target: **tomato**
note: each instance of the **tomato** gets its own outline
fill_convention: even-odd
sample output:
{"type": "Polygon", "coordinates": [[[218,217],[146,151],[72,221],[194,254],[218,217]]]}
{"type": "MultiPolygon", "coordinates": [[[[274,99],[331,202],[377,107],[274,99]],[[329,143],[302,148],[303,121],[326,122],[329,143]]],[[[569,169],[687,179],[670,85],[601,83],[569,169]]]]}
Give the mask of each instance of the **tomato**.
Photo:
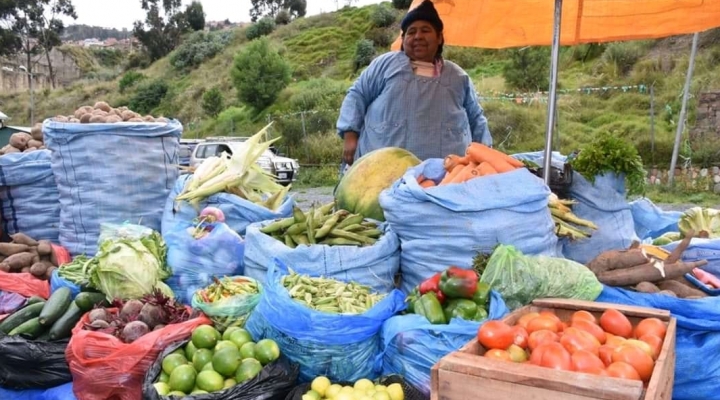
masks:
{"type": "Polygon", "coordinates": [[[540,345],[559,341],[559,336],[555,332],[548,330],[539,330],[530,334],[528,338],[528,346],[531,352],[534,352],[540,345]]]}
{"type": "Polygon", "coordinates": [[[663,343],[662,339],[654,335],[650,334],[646,334],[641,336],[639,340],[648,344],[651,348],[653,353],[652,356],[654,360],[657,360],[662,348],[663,343]]]}
{"type": "Polygon", "coordinates": [[[494,359],[505,361],[509,361],[512,362],[511,354],[504,350],[496,349],[492,349],[487,351],[484,355],[484,357],[494,359]]]}
{"type": "Polygon", "coordinates": [[[513,343],[514,337],[512,329],[509,325],[502,321],[494,320],[490,320],[481,325],[478,331],[478,340],[486,349],[496,349],[505,350],[513,343]]]}
{"type": "Polygon", "coordinates": [[[532,313],[525,314],[518,319],[516,323],[516,325],[518,325],[526,329],[527,329],[527,326],[528,322],[535,318],[539,316],[539,312],[530,312],[532,313]]]}
{"type": "Polygon", "coordinates": [[[607,309],[601,316],[600,321],[600,325],[605,331],[617,336],[620,336],[624,338],[630,338],[633,332],[632,325],[625,315],[614,309],[607,309]]]}
{"type": "Polygon", "coordinates": [[[629,339],[624,343],[627,345],[631,345],[637,347],[638,347],[648,354],[649,356],[653,357],[654,353],[653,349],[652,348],[648,343],[635,339],[629,339]]]}
{"type": "Polygon", "coordinates": [[[572,327],[589,333],[597,339],[600,344],[604,344],[607,340],[607,336],[600,326],[593,322],[582,319],[578,320],[574,320],[572,323],[572,327]]]}
{"type": "Polygon", "coordinates": [[[565,330],[569,327],[567,323],[561,321],[559,329],[559,333],[564,331],[565,330]]]}
{"type": "Polygon", "coordinates": [[[565,350],[561,344],[552,342],[545,345],[539,361],[540,366],[541,366],[553,369],[572,371],[572,362],[570,353],[565,350]]]}
{"type": "Polygon", "coordinates": [[[566,330],[560,340],[560,342],[566,350],[572,354],[580,350],[585,350],[597,356],[600,344],[596,338],[587,332],[571,327],[566,330]]]}
{"type": "Polygon", "coordinates": [[[528,333],[532,333],[539,330],[549,330],[556,333],[559,331],[559,323],[555,320],[551,318],[541,316],[533,319],[529,322],[526,329],[528,333]]]}
{"type": "Polygon", "coordinates": [[[664,322],[663,322],[657,318],[646,318],[639,322],[635,328],[634,332],[637,339],[647,334],[650,334],[659,337],[660,339],[664,339],[666,332],[667,328],[664,322]]]}
{"type": "Polygon", "coordinates": [[[651,356],[638,347],[626,344],[616,348],[612,354],[612,359],[613,363],[622,362],[629,364],[634,368],[641,380],[646,381],[647,382],[650,378],[654,366],[654,362],[651,356]]]}
{"type": "Polygon", "coordinates": [[[609,377],[628,379],[633,380],[641,380],[637,372],[631,365],[624,362],[614,362],[608,366],[606,370],[609,377]]]}
{"type": "Polygon", "coordinates": [[[514,344],[508,347],[507,352],[509,354],[511,361],[515,362],[520,363],[524,362],[528,360],[528,354],[524,349],[517,345],[514,344]]]}
{"type": "Polygon", "coordinates": [[[589,312],[584,310],[579,310],[581,311],[576,311],[571,317],[571,325],[575,323],[577,321],[585,321],[590,322],[597,325],[597,319],[593,314],[589,312]]]}
{"type": "Polygon", "coordinates": [[[601,345],[598,350],[598,353],[599,357],[606,367],[610,365],[612,362],[612,355],[616,347],[613,347],[609,345],[605,344],[606,345],[601,345]]]}
{"type": "Polygon", "coordinates": [[[598,356],[585,350],[579,350],[571,355],[573,370],[579,372],[599,375],[601,371],[605,369],[605,365],[598,356]]]}
{"type": "Polygon", "coordinates": [[[606,337],[607,337],[605,344],[615,347],[622,345],[627,339],[624,338],[619,336],[611,335],[613,334],[606,333],[606,337]]]}
{"type": "Polygon", "coordinates": [[[544,317],[552,319],[556,321],[558,325],[559,330],[562,323],[563,323],[561,319],[553,312],[548,310],[544,310],[539,313],[540,317],[544,317]]]}
{"type": "Polygon", "coordinates": [[[521,326],[516,325],[511,328],[513,333],[513,343],[525,350],[528,346],[528,332],[521,326]]]}

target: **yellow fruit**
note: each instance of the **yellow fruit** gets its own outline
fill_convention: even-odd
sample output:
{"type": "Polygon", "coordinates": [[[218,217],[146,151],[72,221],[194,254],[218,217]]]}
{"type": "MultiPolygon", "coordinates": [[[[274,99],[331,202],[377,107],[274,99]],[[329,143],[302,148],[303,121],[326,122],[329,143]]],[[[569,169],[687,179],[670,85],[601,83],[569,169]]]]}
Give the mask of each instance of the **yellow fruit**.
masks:
{"type": "Polygon", "coordinates": [[[384,385],[376,385],[375,388],[376,391],[387,391],[387,387],[384,385]]]}
{"type": "Polygon", "coordinates": [[[333,399],[341,392],[342,388],[342,386],[338,384],[333,384],[329,387],[328,387],[325,393],[325,398],[329,399],[333,399]]]}
{"type": "Polygon", "coordinates": [[[370,389],[374,388],[374,383],[368,379],[361,379],[357,381],[356,381],[353,387],[357,390],[367,391],[370,389]]]}
{"type": "Polygon", "coordinates": [[[374,394],[373,399],[374,400],[391,400],[390,396],[387,391],[382,390],[384,391],[379,391],[374,394]]]}
{"type": "Polygon", "coordinates": [[[352,395],[353,395],[355,390],[354,389],[352,386],[345,386],[341,389],[340,393],[346,393],[352,395]]]}
{"type": "Polygon", "coordinates": [[[402,386],[398,383],[393,383],[387,387],[387,392],[389,395],[391,400],[404,400],[404,392],[402,386]]]}
{"type": "Polygon", "coordinates": [[[355,400],[352,394],[352,392],[348,393],[349,392],[341,392],[333,399],[338,400],[355,400]]]}
{"type": "Polygon", "coordinates": [[[317,392],[322,397],[326,396],[326,392],[331,385],[330,381],[327,377],[323,376],[319,376],[314,379],[311,384],[311,389],[317,392]]]}
{"type": "Polygon", "coordinates": [[[316,391],[314,390],[310,390],[302,396],[302,400],[321,400],[322,396],[316,391]]]}

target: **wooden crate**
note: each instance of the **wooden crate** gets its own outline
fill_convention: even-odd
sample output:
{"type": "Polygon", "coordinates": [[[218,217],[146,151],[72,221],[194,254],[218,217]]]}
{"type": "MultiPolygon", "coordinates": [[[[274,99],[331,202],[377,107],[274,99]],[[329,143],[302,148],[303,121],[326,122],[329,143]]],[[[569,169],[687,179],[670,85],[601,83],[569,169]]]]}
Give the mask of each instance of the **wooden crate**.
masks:
{"type": "Polygon", "coordinates": [[[431,400],[486,400],[509,399],[560,400],[601,399],[610,400],[671,399],[674,379],[676,321],[668,311],[615,304],[559,299],[542,299],[509,314],[503,320],[512,326],[524,314],[551,309],[564,321],[568,320],[574,311],[586,310],[599,317],[605,309],[613,308],[626,315],[635,326],[642,318],[655,317],[667,322],[667,333],[647,388],[637,381],[557,370],[526,364],[515,363],[481,357],[486,350],[474,339],[458,351],[450,354],[440,360],[431,370],[431,400]]]}

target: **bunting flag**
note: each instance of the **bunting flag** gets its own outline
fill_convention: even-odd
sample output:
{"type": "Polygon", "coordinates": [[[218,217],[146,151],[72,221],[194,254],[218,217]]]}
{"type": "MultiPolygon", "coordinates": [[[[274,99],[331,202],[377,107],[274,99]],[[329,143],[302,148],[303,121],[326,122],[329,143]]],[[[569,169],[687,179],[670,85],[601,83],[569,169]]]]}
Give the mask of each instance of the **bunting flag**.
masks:
{"type": "MultiPolygon", "coordinates": [[[[542,91],[530,93],[506,93],[491,91],[487,94],[477,94],[480,101],[506,101],[513,102],[517,104],[528,104],[536,102],[543,103],[547,103],[548,99],[549,91],[542,91]]],[[[556,91],[557,95],[563,95],[580,93],[581,94],[590,94],[613,91],[621,91],[625,93],[633,91],[643,94],[649,93],[648,85],[641,84],[639,85],[605,86],[601,87],[585,87],[573,89],[559,89],[556,91]]]]}

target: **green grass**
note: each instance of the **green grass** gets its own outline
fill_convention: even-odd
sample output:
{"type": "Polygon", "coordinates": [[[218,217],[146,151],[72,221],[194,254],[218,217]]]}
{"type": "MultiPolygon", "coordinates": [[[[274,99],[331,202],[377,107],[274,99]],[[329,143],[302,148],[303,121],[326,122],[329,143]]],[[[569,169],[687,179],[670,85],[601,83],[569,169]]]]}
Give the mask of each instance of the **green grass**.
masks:
{"type": "Polygon", "coordinates": [[[689,190],[684,188],[673,188],[666,186],[649,186],[645,196],[654,203],[659,204],[677,204],[698,206],[720,208],[720,195],[704,191],[689,190]]]}

